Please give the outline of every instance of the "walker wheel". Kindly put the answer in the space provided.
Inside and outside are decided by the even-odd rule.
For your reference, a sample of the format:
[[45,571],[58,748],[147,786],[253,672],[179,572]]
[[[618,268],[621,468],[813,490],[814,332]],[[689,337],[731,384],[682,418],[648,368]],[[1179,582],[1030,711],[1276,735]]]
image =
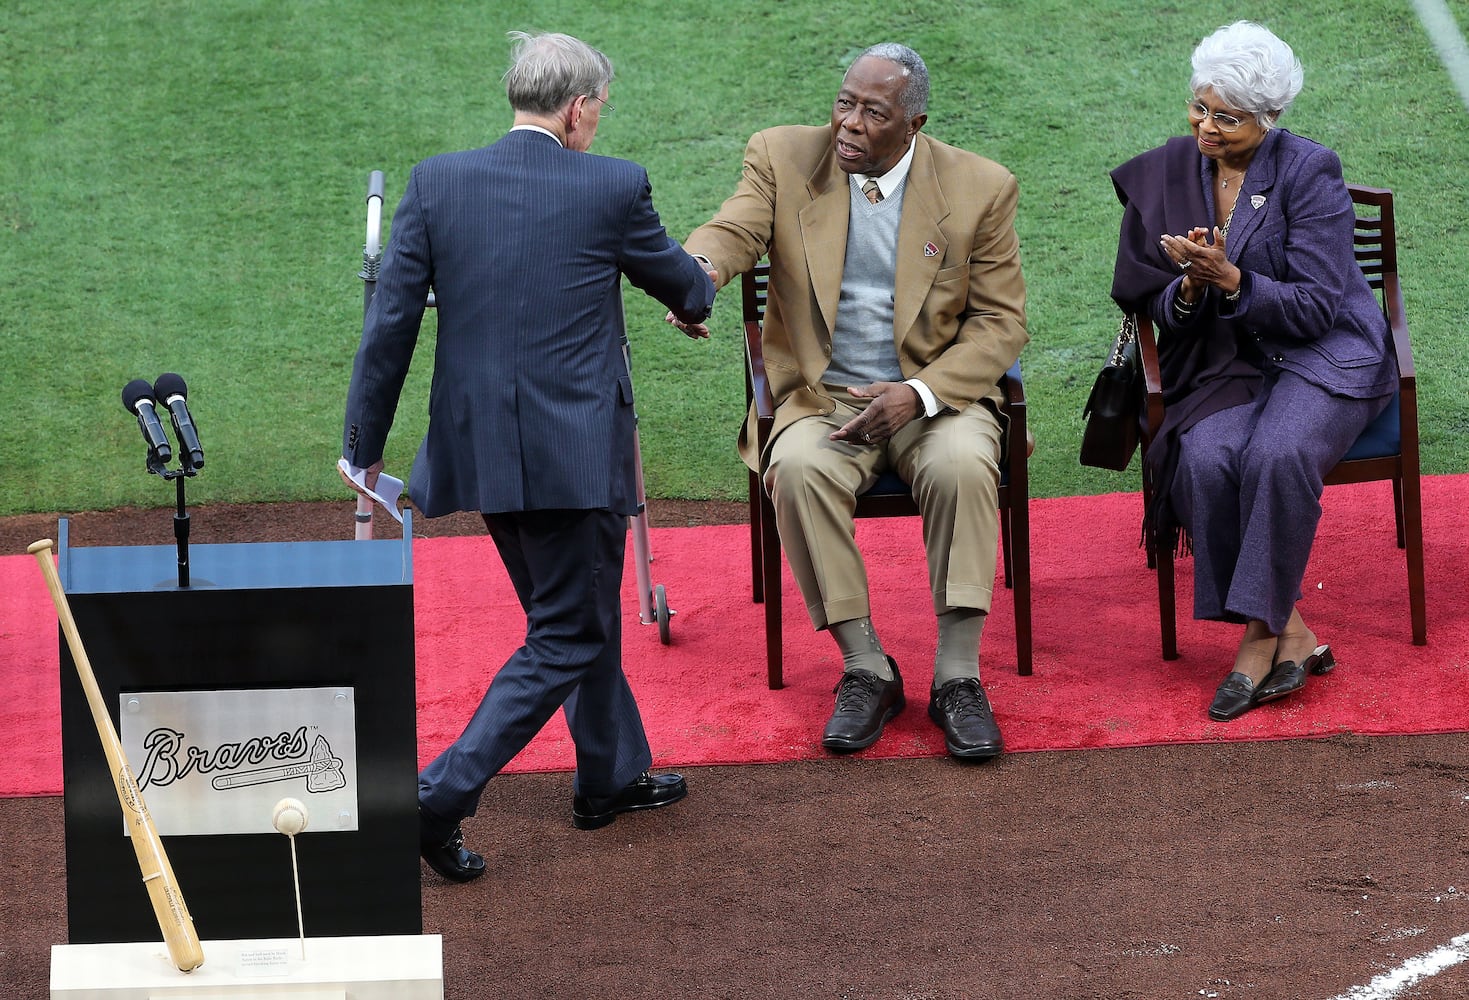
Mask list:
[[673,613],[668,606],[665,587],[660,584],[654,587],[654,606],[660,641],[664,645],[670,645],[670,618]]

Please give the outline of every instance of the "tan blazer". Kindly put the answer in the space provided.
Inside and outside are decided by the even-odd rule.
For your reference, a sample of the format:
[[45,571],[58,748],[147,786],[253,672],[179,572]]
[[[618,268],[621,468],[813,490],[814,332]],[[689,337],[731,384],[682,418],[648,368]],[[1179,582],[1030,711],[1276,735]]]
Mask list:
[[[1019,190],[1013,176],[1001,165],[919,134],[905,190],[898,240],[895,292],[894,340],[904,378],[920,378],[943,404],[958,410],[986,396],[999,400],[996,384],[1027,343],[1024,307],[1025,295],[1014,223]],[[831,340],[843,271],[850,204],[849,179],[834,160],[829,126],[781,126],[759,132],[748,142],[740,184],[713,219],[690,235],[685,249],[706,256],[717,270],[721,287],[768,255],[771,272],[762,346],[770,387],[777,406],[774,435],[802,416],[831,412],[834,404],[821,385],[831,354]],[[752,469],[759,469],[752,412],[740,433],[740,455]]]

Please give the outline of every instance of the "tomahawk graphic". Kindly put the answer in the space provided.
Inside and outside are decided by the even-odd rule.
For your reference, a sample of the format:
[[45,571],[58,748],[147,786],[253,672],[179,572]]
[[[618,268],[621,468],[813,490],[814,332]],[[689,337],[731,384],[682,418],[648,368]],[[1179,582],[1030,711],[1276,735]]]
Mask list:
[[210,782],[215,789],[224,790],[290,779],[305,776],[307,791],[314,793],[327,792],[342,788],[346,782],[342,772],[343,761],[334,755],[328,742],[323,736],[318,735],[313,743],[308,760],[290,764],[217,776]]

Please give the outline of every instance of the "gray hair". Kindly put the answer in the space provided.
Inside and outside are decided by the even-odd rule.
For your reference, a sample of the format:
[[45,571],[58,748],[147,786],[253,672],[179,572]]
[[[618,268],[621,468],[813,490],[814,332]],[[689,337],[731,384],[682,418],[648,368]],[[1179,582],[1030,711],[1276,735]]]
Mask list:
[[925,113],[930,89],[928,72],[924,62],[917,52],[902,44],[891,42],[884,42],[872,46],[863,51],[857,58],[872,57],[894,62],[903,68],[906,81],[898,101],[907,119]]
[[1303,68],[1290,47],[1262,25],[1248,21],[1239,21],[1219,29],[1201,41],[1193,53],[1190,86],[1195,94],[1210,88],[1229,106],[1253,113],[1260,127],[1267,130],[1274,127],[1276,117],[1288,108],[1303,86]]
[[513,41],[511,65],[503,77],[509,102],[514,111],[541,114],[553,113],[578,96],[599,96],[613,78],[613,66],[606,55],[576,38],[562,33],[529,34],[518,30],[507,33]]

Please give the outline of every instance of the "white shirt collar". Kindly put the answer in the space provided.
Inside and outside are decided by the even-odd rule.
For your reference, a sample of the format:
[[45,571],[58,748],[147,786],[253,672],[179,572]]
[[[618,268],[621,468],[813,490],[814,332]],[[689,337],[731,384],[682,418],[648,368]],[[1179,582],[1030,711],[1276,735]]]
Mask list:
[[532,124],[519,124],[512,127],[511,131],[524,130],[538,132],[548,136],[556,140],[558,144],[562,144],[560,138],[550,131],[540,126]]
[[916,132],[906,152],[894,166],[882,175],[872,178],[867,174],[856,173],[852,175],[859,189],[870,179],[875,179],[884,198],[890,197],[904,181],[911,167],[917,143],[917,134]]

